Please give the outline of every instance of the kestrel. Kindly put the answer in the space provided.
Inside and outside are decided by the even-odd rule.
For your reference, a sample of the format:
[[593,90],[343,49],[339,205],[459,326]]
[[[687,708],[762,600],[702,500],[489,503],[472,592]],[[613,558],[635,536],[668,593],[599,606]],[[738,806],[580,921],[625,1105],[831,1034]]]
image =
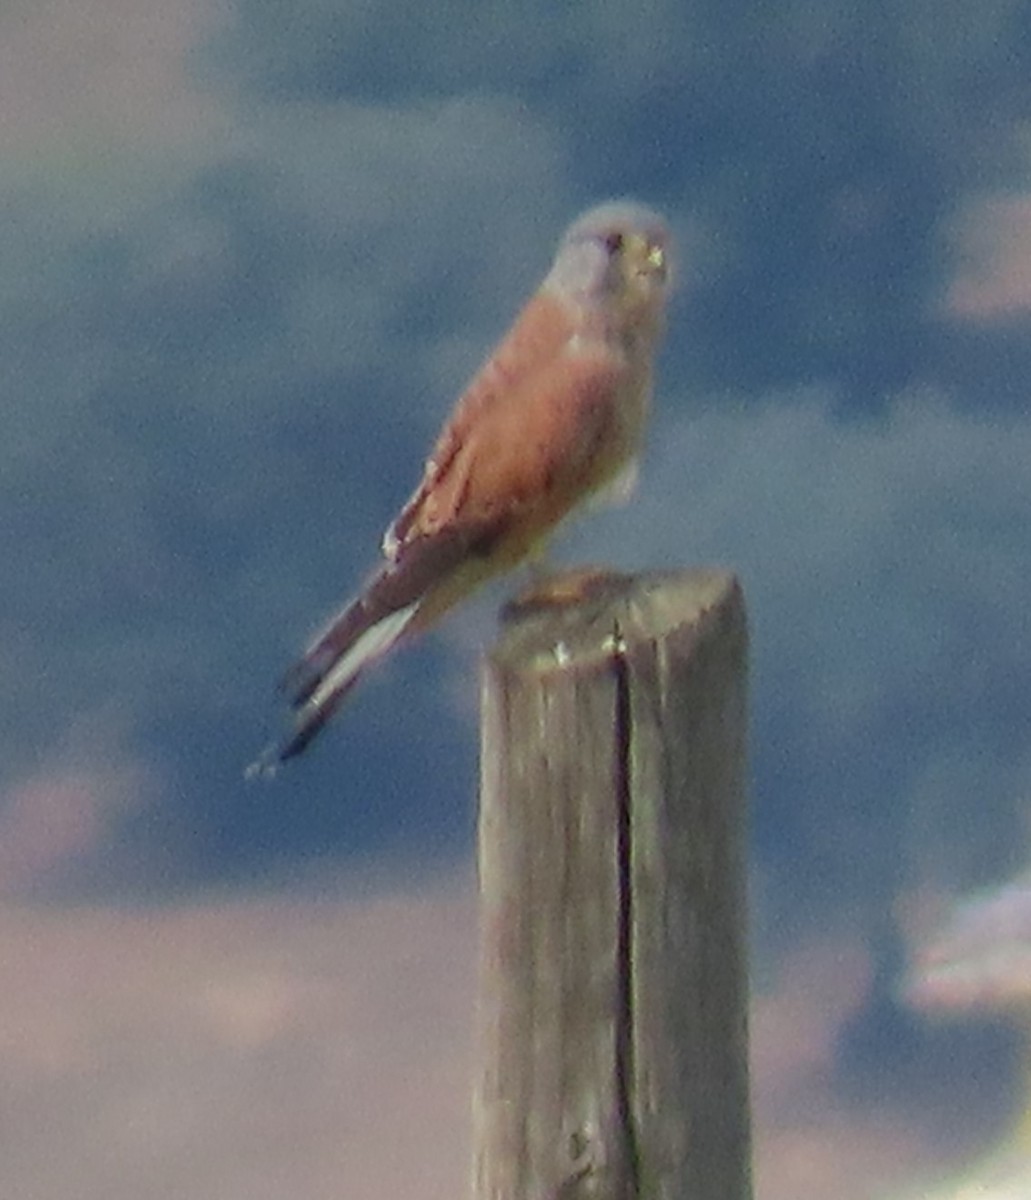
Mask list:
[[487,580],[540,552],[550,533],[574,508],[598,493],[631,483],[650,401],[654,351],[662,331],[669,284],[670,234],[660,215],[634,202],[609,202],[587,211],[566,230],[549,273],[457,402],[427,461],[421,482],[382,540],[383,561],[363,590],[317,636],[283,682],[295,712],[292,727],[282,742],[269,747],[248,773],[265,773],[304,750],[367,670],[391,648],[427,628]]

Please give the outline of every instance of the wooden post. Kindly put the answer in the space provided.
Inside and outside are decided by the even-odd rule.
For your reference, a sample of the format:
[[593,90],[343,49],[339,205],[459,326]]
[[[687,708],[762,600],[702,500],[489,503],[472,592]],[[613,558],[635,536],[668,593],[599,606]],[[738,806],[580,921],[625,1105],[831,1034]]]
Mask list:
[[474,1105],[474,1199],[485,1200],[747,1200],[751,1195],[747,1086],[745,852],[746,626],[741,588],[727,572],[697,570],[629,578],[596,572],[562,577],[510,611],[484,671],[479,856],[481,919],[478,1082]]

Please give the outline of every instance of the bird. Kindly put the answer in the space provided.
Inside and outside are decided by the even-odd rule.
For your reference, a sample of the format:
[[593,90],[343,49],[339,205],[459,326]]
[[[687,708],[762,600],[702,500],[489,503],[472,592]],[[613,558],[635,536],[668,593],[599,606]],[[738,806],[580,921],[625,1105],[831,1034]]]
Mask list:
[[279,765],[304,751],[370,667],[395,647],[426,630],[488,580],[540,555],[554,529],[576,508],[607,493],[625,494],[631,489],[651,401],[654,354],[663,332],[671,279],[672,240],[668,225],[656,211],[634,200],[617,200],[596,205],[573,221],[561,238],[549,272],[459,398],[432,449],[418,486],[382,538],[382,561],[359,594],[332,618],[286,675],[282,685],[294,713],[284,739],[270,745],[247,771],[248,776],[274,774]]

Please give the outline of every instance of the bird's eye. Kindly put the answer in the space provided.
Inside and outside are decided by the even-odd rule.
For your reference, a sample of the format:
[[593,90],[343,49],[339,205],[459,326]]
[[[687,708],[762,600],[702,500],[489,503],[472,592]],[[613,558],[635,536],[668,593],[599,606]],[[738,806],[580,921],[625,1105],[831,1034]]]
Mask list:
[[618,253],[622,250],[624,242],[623,234],[619,232],[611,232],[605,238],[604,243],[608,252],[613,255]]

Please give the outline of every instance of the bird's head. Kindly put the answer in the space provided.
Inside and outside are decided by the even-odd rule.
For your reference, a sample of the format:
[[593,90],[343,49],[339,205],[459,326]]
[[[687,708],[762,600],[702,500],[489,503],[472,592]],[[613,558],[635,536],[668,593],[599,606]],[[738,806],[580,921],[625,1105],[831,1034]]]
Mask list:
[[616,309],[626,321],[658,327],[671,284],[671,235],[663,218],[644,205],[630,201],[615,201],[602,204],[581,215],[564,233],[546,285],[558,293],[584,303]]

